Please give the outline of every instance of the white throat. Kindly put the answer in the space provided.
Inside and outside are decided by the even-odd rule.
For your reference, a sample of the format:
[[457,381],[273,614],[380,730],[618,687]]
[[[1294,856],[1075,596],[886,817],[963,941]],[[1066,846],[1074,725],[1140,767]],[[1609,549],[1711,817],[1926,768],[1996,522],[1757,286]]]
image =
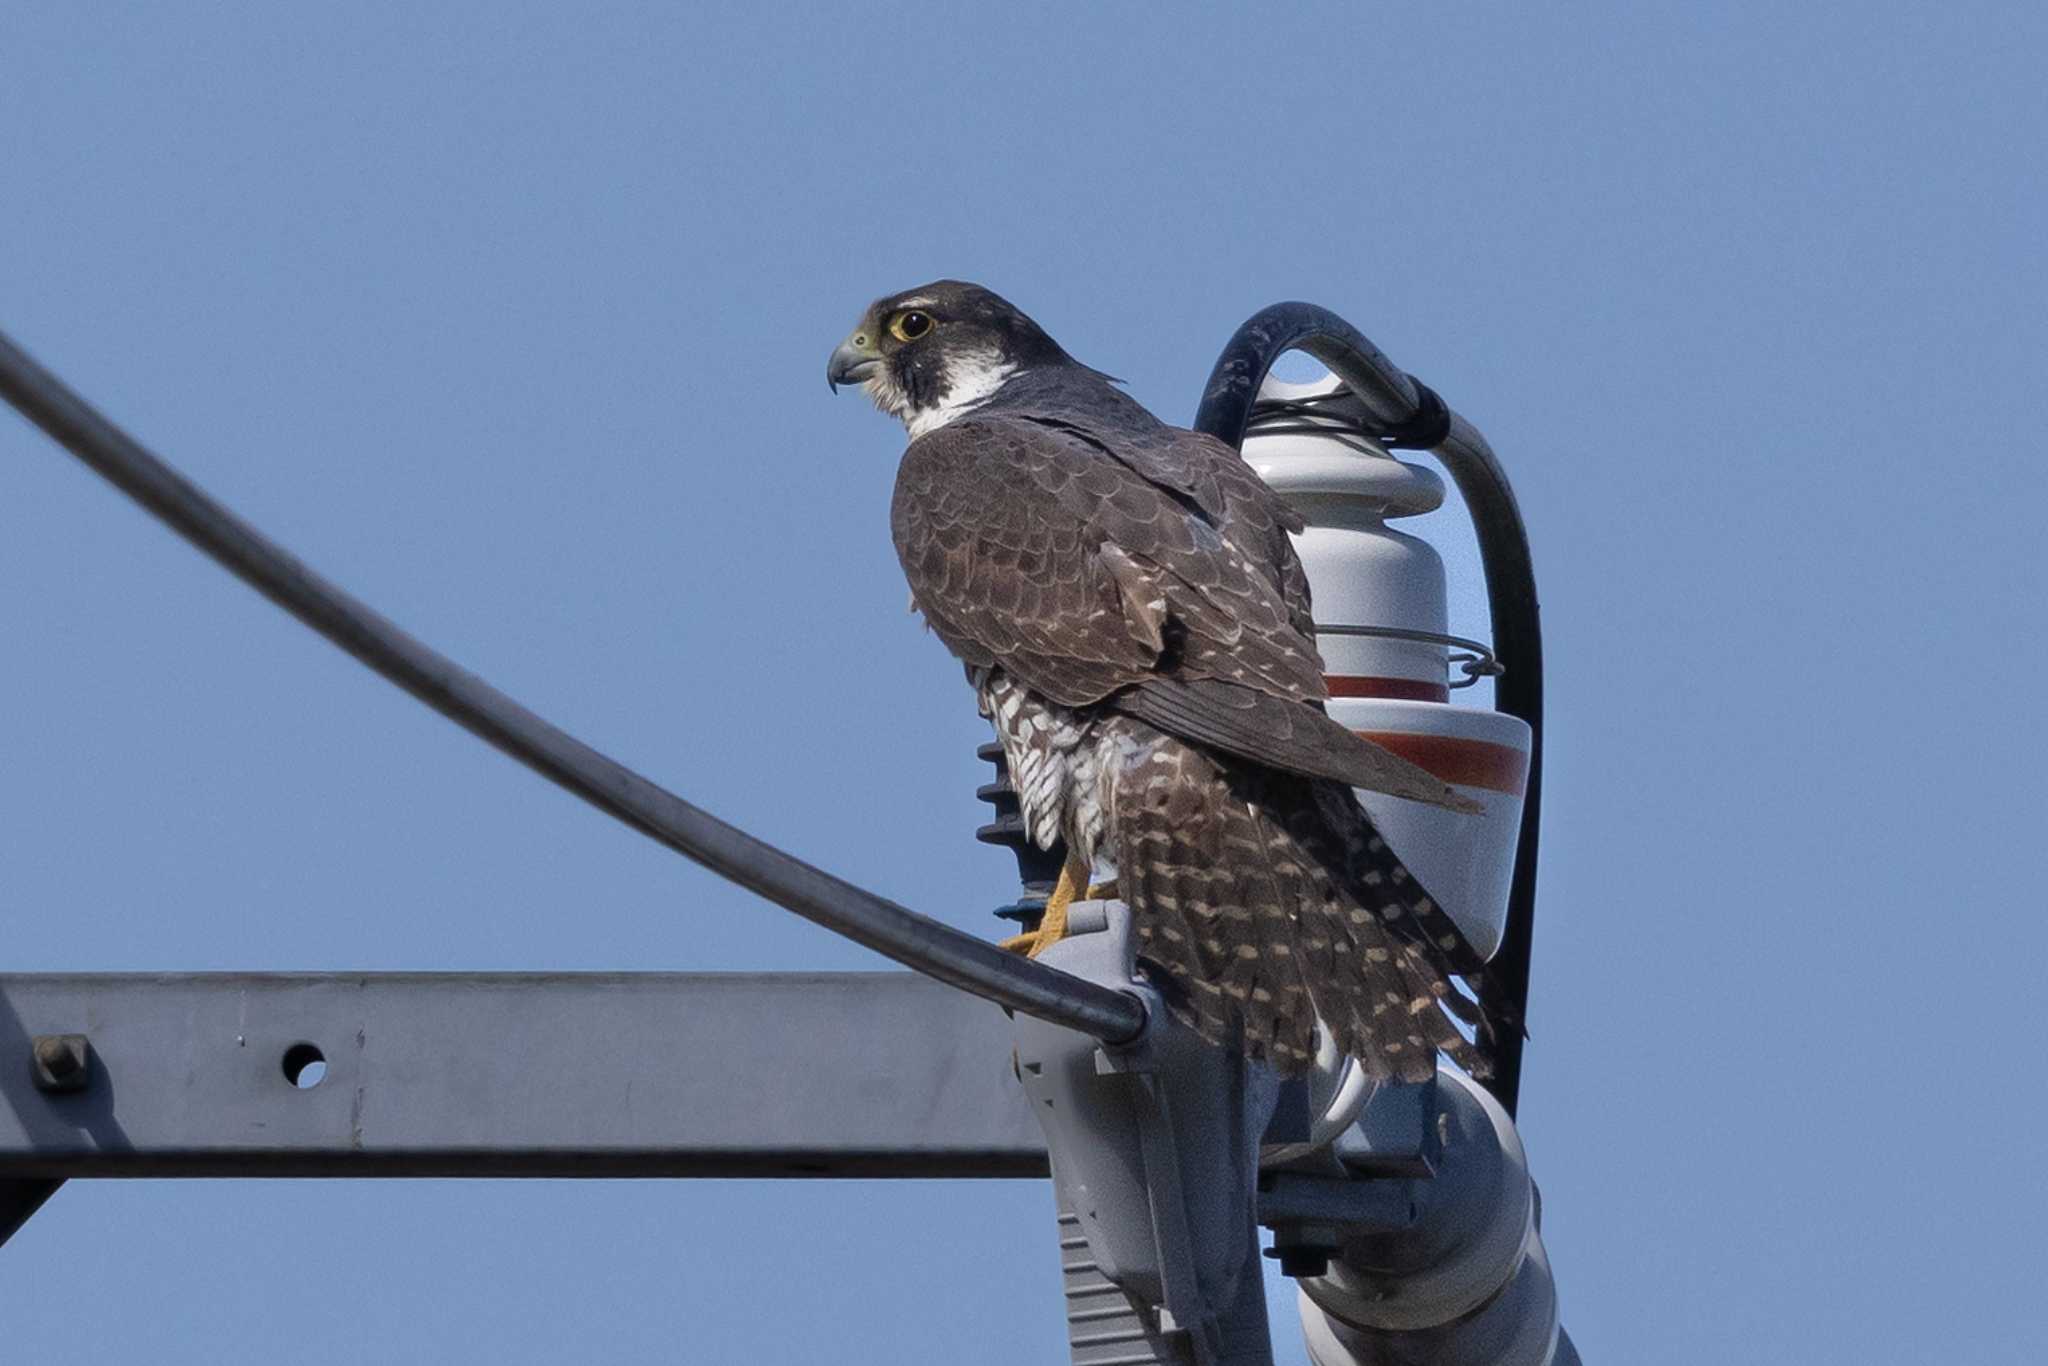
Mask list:
[[913,440],[938,429],[985,404],[1016,371],[1017,366],[1003,362],[995,351],[983,351],[961,355],[948,369],[949,388],[943,399],[935,406],[915,411],[898,412]]

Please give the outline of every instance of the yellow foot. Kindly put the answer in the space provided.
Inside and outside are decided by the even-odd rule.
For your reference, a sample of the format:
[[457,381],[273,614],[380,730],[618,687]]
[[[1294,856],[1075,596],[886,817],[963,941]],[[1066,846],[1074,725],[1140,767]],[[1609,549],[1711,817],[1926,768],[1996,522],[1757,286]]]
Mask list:
[[1086,884],[1085,875],[1071,859],[1063,868],[1058,882],[1049,896],[1038,927],[1034,930],[1002,941],[1000,947],[1035,958],[1066,936],[1068,926],[1068,909],[1075,900],[1116,896],[1116,884],[1113,880],[1096,884]]

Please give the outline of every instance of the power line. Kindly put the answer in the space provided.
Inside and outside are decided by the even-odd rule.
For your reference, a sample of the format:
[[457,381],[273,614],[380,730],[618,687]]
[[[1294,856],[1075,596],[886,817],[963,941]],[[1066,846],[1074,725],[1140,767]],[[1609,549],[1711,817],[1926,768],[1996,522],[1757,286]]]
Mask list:
[[67,449],[207,555],[370,668],[521,763],[627,825],[782,907],[948,984],[1015,1010],[1116,1042],[1134,1038],[1144,1028],[1145,1010],[1136,997],[1038,964],[835,877],[720,820],[576,739],[421,642],[301,563],[128,435],[0,333],[0,395]]

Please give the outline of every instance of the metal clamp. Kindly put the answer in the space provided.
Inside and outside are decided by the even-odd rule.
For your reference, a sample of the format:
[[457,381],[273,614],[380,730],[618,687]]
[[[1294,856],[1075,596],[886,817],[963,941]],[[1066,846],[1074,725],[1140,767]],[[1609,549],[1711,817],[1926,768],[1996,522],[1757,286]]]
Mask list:
[[1106,986],[1139,994],[1148,1004],[1148,1029],[1129,1045],[1106,1045],[1087,1035],[1024,1016],[1014,1021],[1018,1075],[1046,1136],[1062,1218],[1062,1244],[1073,1360],[1084,1366],[1110,1362],[1167,1366],[1272,1366],[1255,1231],[1255,1180],[1260,1141],[1280,1090],[1274,1073],[1237,1055],[1209,1045],[1172,1017],[1151,987],[1133,979],[1130,910],[1121,902],[1086,901],[1070,906],[1069,934],[1043,955],[1061,969]]
[[1416,642],[1447,647],[1462,652],[1449,655],[1449,663],[1457,665],[1465,677],[1448,685],[1454,689],[1472,686],[1483,677],[1498,677],[1506,671],[1491,648],[1482,642],[1459,636],[1403,627],[1316,623],[1317,634],[1360,637],[1411,640]]

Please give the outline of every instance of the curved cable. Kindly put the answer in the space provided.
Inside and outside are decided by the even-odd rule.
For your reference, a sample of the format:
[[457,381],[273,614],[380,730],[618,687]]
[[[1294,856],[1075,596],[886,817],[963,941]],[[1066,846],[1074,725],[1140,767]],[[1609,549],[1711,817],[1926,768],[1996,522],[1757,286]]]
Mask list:
[[832,876],[712,816],[569,735],[418,640],[302,564],[138,443],[0,334],[0,393],[36,425],[204,553],[376,672],[531,769],[643,834],[789,910],[936,979],[1018,1011],[1119,1043],[1142,1032],[1146,1013],[1137,998],[1026,959]]
[[1502,943],[1486,970],[1479,997],[1491,1017],[1505,1023],[1481,1043],[1494,1067],[1486,1085],[1512,1117],[1515,1111],[1521,1072],[1532,944],[1542,769],[1542,655],[1538,605],[1526,532],[1508,478],[1482,435],[1427,387],[1397,367],[1350,323],[1324,308],[1301,302],[1284,302],[1264,309],[1241,326],[1222,352],[1207,382],[1194,426],[1237,447],[1241,443],[1260,389],[1275,361],[1288,350],[1301,350],[1330,368],[1364,407],[1384,445],[1432,450],[1456,482],[1474,522],[1488,589],[1494,651],[1504,671],[1495,681],[1496,709],[1523,719],[1531,728],[1531,745],[1519,836]]

